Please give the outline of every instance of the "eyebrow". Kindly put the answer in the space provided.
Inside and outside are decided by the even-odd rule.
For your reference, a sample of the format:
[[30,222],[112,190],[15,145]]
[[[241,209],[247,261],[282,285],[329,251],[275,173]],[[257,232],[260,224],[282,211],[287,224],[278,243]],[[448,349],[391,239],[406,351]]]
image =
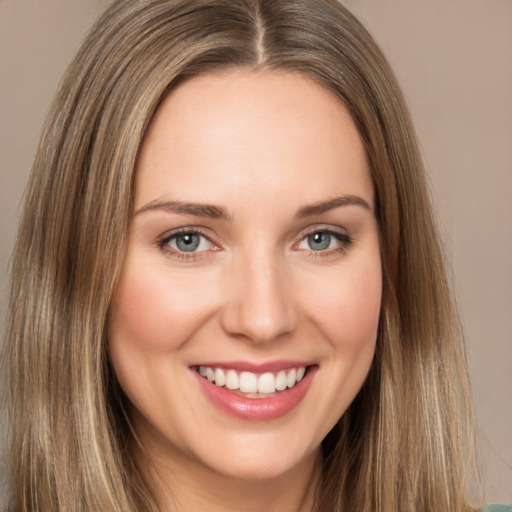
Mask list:
[[229,220],[231,217],[226,208],[219,206],[206,204],[181,201],[163,201],[155,200],[142,207],[134,213],[134,216],[147,211],[162,210],[169,212],[195,216],[206,217],[214,219]]
[[308,217],[321,214],[336,208],[351,205],[359,206],[367,210],[371,211],[372,209],[369,203],[360,196],[350,195],[347,195],[338,197],[322,202],[305,206],[299,209],[296,216],[298,218]]
[[[134,215],[138,215],[147,211],[162,210],[174,213],[210,218],[218,220],[230,220],[231,216],[227,209],[221,206],[199,203],[180,201],[166,201],[154,200],[137,210]],[[347,195],[334,198],[326,201],[304,206],[297,211],[296,218],[303,218],[321,214],[336,208],[351,205],[359,206],[367,210],[371,211],[372,209],[368,202],[359,196],[351,195]]]

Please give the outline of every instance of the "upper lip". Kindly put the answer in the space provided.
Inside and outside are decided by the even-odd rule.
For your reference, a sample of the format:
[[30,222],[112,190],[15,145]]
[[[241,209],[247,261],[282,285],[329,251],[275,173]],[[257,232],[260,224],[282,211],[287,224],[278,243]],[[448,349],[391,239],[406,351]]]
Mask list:
[[276,360],[264,362],[255,362],[249,361],[237,360],[235,361],[212,361],[202,362],[192,365],[194,367],[202,366],[206,367],[228,369],[233,369],[241,372],[246,371],[254,373],[258,373],[273,372],[295,368],[311,366],[316,363],[310,361],[296,360]]

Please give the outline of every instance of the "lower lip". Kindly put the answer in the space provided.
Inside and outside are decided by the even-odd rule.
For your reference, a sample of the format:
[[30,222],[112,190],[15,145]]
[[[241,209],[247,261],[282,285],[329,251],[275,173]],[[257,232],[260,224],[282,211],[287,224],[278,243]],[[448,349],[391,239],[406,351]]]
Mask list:
[[311,383],[317,368],[316,366],[310,366],[303,379],[293,387],[285,390],[276,395],[266,398],[248,398],[234,394],[226,388],[217,386],[206,379],[199,375],[197,371],[192,370],[196,376],[202,389],[210,401],[219,408],[230,415],[240,419],[252,421],[263,421],[275,419],[285,415],[297,406],[304,397]]

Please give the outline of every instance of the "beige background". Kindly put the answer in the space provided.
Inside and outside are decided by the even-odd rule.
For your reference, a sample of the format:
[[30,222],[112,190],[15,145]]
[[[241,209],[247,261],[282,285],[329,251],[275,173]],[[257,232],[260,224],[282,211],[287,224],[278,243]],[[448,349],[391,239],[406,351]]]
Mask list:
[[[361,17],[383,47],[395,68],[411,107],[429,171],[447,251],[453,260],[457,296],[467,335],[478,415],[482,433],[482,454],[488,501],[512,502],[512,208],[512,0],[346,0],[346,4]],[[35,149],[42,121],[66,65],[74,53],[87,28],[107,3],[103,0],[0,0],[0,223],[1,329],[4,325],[6,272],[15,234],[20,201]]]

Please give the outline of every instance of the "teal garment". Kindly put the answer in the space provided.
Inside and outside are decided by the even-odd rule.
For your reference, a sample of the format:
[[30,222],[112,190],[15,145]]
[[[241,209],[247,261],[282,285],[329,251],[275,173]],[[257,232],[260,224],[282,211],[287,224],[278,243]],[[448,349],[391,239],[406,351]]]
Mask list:
[[493,504],[489,504],[484,507],[481,512],[512,512],[512,510],[511,506],[505,505]]

